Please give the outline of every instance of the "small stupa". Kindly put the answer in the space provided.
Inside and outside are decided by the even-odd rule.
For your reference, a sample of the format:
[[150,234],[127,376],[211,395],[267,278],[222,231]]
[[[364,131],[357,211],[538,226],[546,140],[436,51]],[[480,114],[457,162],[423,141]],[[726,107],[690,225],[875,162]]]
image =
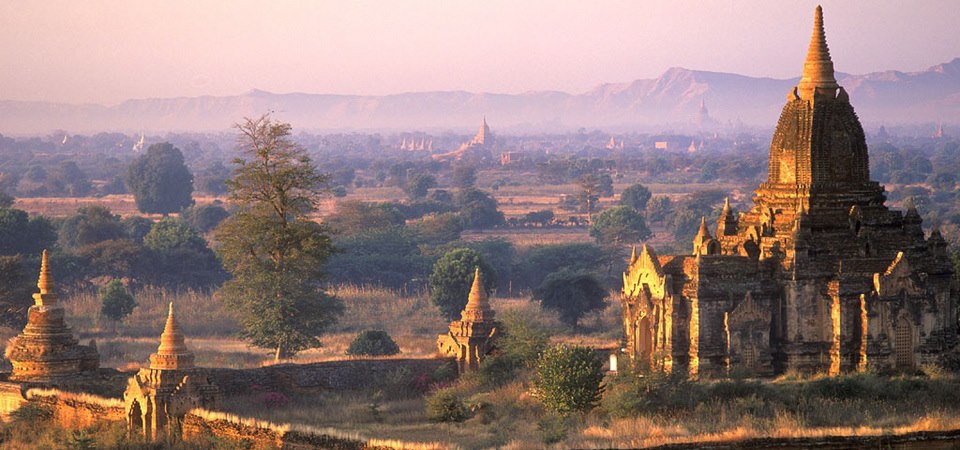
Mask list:
[[456,358],[461,373],[479,368],[480,363],[493,349],[497,331],[497,324],[494,320],[495,314],[490,305],[489,298],[483,286],[482,274],[478,267],[475,271],[475,275],[466,306],[462,312],[460,320],[450,322],[448,334],[438,335],[438,349],[441,354],[452,356]]
[[195,367],[193,353],[188,350],[183,332],[176,320],[172,303],[170,303],[166,323],[160,338],[160,344],[156,352],[149,357],[150,365],[146,368],[141,368],[135,376],[129,379],[127,388],[124,394],[124,401],[127,417],[128,433],[132,436],[141,436],[148,441],[158,440],[166,436],[174,438],[181,435],[181,424],[184,416],[192,409],[202,407],[207,409],[215,407],[219,400],[220,390],[203,370]]
[[38,284],[39,292],[32,295],[35,303],[28,310],[28,322],[23,331],[9,342],[5,355],[10,362],[14,368],[9,380],[23,382],[52,383],[70,380],[79,376],[96,372],[99,366],[99,356],[95,347],[80,345],[64,321],[64,310],[55,291],[55,282],[50,270],[47,253],[44,249],[41,258],[41,266]]

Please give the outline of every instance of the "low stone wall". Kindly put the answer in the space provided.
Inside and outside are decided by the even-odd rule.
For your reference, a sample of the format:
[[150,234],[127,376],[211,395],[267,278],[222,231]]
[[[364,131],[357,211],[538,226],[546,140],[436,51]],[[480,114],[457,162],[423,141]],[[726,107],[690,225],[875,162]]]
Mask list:
[[237,441],[258,449],[270,449],[275,448],[301,450],[328,449],[343,450],[430,449],[442,449],[447,447],[433,443],[429,444],[370,439],[355,433],[348,433],[332,429],[326,429],[280,424],[200,409],[193,409],[185,416],[182,425],[184,439],[212,436]]
[[95,395],[60,391],[55,389],[46,389],[34,388],[28,390],[25,395],[25,400],[29,402],[47,406],[51,409],[55,421],[62,426],[72,428],[81,428],[88,427],[98,422],[104,421],[111,422],[125,420],[124,403],[118,399],[100,397]]
[[365,359],[334,361],[305,364],[282,364],[253,369],[231,369],[219,368],[205,369],[213,381],[225,395],[249,393],[252,387],[281,391],[307,389],[330,390],[349,390],[380,386],[404,373],[412,377],[425,374],[429,375],[446,365],[450,365],[452,371],[456,371],[455,361],[450,358],[436,358],[432,359]]
[[778,450],[848,450],[863,449],[906,450],[951,450],[960,448],[960,429],[951,431],[919,432],[897,435],[844,437],[800,438],[763,438],[726,442],[708,442],[692,444],[673,444],[648,448],[654,450],[692,450],[699,449],[722,450],[756,450],[774,448]]

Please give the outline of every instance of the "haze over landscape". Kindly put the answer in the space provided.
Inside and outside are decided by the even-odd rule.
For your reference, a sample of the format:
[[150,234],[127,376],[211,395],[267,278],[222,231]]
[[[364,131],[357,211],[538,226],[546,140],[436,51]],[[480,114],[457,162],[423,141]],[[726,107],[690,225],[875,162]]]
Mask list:
[[[785,6],[766,2],[653,4],[632,2],[571,3],[525,2],[517,6],[499,1],[453,6],[427,2],[294,3],[265,9],[258,3],[34,3],[7,2],[0,6],[0,39],[13,44],[0,47],[0,60],[19,69],[0,72],[0,116],[6,133],[41,133],[60,128],[72,131],[223,130],[239,117],[269,109],[298,126],[314,130],[472,127],[480,113],[495,116],[499,125],[522,131],[561,131],[581,127],[659,126],[688,120],[703,97],[718,121],[768,125],[798,71],[797,62],[804,54],[810,1]],[[952,35],[960,14],[951,2],[923,2],[905,9],[899,2],[827,3],[835,12],[828,20],[833,53],[839,56],[838,72],[858,75],[845,81],[867,123],[947,120],[958,111],[960,41]]]

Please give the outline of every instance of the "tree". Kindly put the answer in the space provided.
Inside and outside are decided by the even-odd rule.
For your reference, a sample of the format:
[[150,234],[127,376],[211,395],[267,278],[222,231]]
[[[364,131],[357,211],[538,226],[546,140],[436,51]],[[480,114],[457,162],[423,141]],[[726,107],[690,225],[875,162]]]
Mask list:
[[206,204],[208,205],[194,206],[190,207],[183,211],[182,217],[192,226],[201,233],[206,233],[212,230],[230,215],[228,211],[218,204]]
[[152,144],[145,154],[133,161],[129,167],[126,179],[127,186],[134,195],[138,210],[144,213],[152,213],[167,214],[178,211],[193,204],[192,194],[193,190],[193,176],[185,165],[181,151],[169,143]]
[[336,212],[325,219],[325,223],[332,229],[343,235],[356,234],[375,229],[387,228],[404,224],[404,215],[391,203],[372,203],[353,200],[355,201],[341,201],[337,203]]
[[205,288],[217,285],[224,280],[223,268],[213,251],[209,248],[205,239],[185,221],[179,218],[167,217],[155,223],[143,239],[143,246],[149,250],[152,269],[143,275],[151,283],[165,286],[176,287],[184,286],[198,288]]
[[42,216],[29,217],[25,211],[12,208],[0,208],[0,255],[15,255],[20,254],[35,255],[40,253],[45,248],[53,246],[57,240],[56,230],[49,220]]
[[587,272],[564,269],[557,272],[551,273],[535,291],[533,298],[541,303],[542,308],[554,310],[559,313],[561,321],[575,328],[580,318],[589,312],[602,310],[606,306],[604,301],[608,293],[593,275]]
[[644,211],[646,208],[648,203],[652,196],[652,194],[648,188],[641,184],[633,184],[625,189],[621,194],[619,205],[631,207],[639,211]]
[[540,286],[549,274],[565,268],[575,271],[591,271],[603,273],[612,263],[611,254],[598,245],[591,243],[565,243],[536,246],[528,250],[521,256],[514,272],[514,289],[534,289]]
[[604,197],[609,197],[614,195],[613,180],[611,176],[607,173],[603,173],[598,178],[599,196]]
[[400,348],[394,341],[389,334],[382,330],[364,330],[351,342],[346,352],[348,355],[359,356],[388,356],[400,353]]
[[136,302],[134,297],[127,289],[120,280],[113,279],[100,291],[102,305],[100,313],[114,322],[118,322],[131,313],[136,306]]
[[581,212],[587,213],[588,221],[592,223],[592,213],[595,211],[601,189],[599,177],[593,174],[586,174],[578,180],[578,185],[581,187],[577,197],[579,202]]
[[15,198],[6,192],[1,190],[0,191],[0,208],[11,208],[15,202]]
[[408,182],[405,188],[405,190],[411,199],[420,199],[426,197],[429,191],[429,189],[437,186],[436,178],[429,174],[419,173],[408,178]]
[[216,229],[218,252],[233,278],[225,283],[220,292],[227,305],[237,312],[242,329],[241,336],[256,346],[275,349],[275,361],[288,357],[303,349],[320,346],[319,336],[342,315],[343,304],[324,290],[322,282],[325,277],[324,267],[333,250],[328,228],[309,219],[316,210],[327,178],[319,173],[303,148],[291,140],[291,125],[272,121],[267,114],[257,119],[248,119],[237,127],[240,133],[238,148],[242,156],[233,161],[237,166],[232,179],[227,181],[231,203],[238,209]]
[[474,188],[476,181],[476,167],[461,164],[454,166],[452,175],[453,181],[453,186],[461,189]]
[[78,209],[77,213],[65,220],[60,227],[58,239],[61,247],[68,249],[73,249],[109,240],[121,239],[125,237],[125,231],[119,217],[111,213],[107,208],[95,205]]
[[647,226],[643,217],[636,209],[626,206],[618,206],[604,211],[597,216],[590,228],[589,234],[596,239],[599,244],[605,244],[619,246],[625,243],[646,240],[653,235]]
[[36,285],[36,279],[31,277],[25,269],[22,256],[16,256],[0,256],[0,323],[17,328],[22,327],[27,315],[26,310],[33,302],[30,297]]
[[546,408],[559,413],[586,412],[592,409],[601,398],[603,390],[603,363],[592,348],[560,344],[547,349],[541,354],[537,362],[537,373],[534,381],[535,395]]
[[497,200],[485,192],[473,188],[461,190],[457,196],[457,203],[461,216],[463,219],[465,227],[476,229],[488,228],[504,224],[504,216],[497,208]]
[[142,243],[144,238],[153,226],[154,222],[151,220],[142,216],[129,216],[121,221],[126,236],[131,240],[138,243]]
[[431,300],[439,307],[445,318],[452,320],[457,317],[466,304],[477,266],[483,274],[484,289],[489,292],[496,286],[497,280],[494,270],[480,256],[476,251],[465,248],[459,248],[446,253],[435,265],[432,273],[429,278],[431,293]]

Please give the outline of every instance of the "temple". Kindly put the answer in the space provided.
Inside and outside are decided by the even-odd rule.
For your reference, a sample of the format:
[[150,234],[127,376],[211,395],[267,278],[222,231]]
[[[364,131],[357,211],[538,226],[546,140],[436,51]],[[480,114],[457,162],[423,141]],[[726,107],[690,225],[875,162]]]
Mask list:
[[482,122],[478,131],[471,140],[463,143],[458,149],[448,152],[435,154],[430,157],[437,161],[459,161],[464,159],[481,160],[491,158],[491,150],[495,143],[495,139],[488,125],[484,116]]
[[8,343],[5,356],[12,363],[13,370],[9,380],[21,382],[52,383],[75,380],[77,377],[97,372],[99,365],[99,354],[93,345],[87,346],[79,345],[70,328],[64,321],[64,308],[59,303],[55,288],[54,278],[51,273],[46,250],[41,255],[41,266],[38,284],[39,292],[32,295],[35,303],[28,310],[28,322],[23,331]]
[[141,368],[137,374],[128,381],[128,385],[123,395],[129,434],[142,436],[145,440],[150,441],[181,435],[181,421],[190,410],[196,408],[213,408],[219,400],[220,392],[204,371],[194,366],[194,356],[186,347],[183,333],[175,319],[173,307],[171,302],[166,323],[160,339],[160,344],[156,353],[150,355],[148,368]]
[[704,219],[688,255],[658,255],[648,245],[632,257],[623,279],[622,304],[627,350],[635,365],[696,376],[723,376],[733,369],[766,376],[790,370],[834,374],[871,368],[879,370],[913,370],[920,364],[931,362],[957,344],[957,318],[958,288],[943,238],[936,229],[925,237],[917,209],[909,204],[905,213],[887,209],[883,187],[870,179],[865,133],[844,89],[837,83],[825,35],[821,8],[817,6],[811,40],[799,85],[790,91],[771,142],[768,180],[755,191],[751,210],[736,216],[727,202],[712,234]]
[[438,335],[438,347],[440,354],[454,356],[457,360],[459,369],[461,373],[479,368],[480,362],[494,349],[494,342],[497,336],[497,324],[494,320],[495,314],[490,305],[488,296],[483,286],[482,275],[477,267],[466,307],[461,313],[461,320],[451,322],[448,334]]

